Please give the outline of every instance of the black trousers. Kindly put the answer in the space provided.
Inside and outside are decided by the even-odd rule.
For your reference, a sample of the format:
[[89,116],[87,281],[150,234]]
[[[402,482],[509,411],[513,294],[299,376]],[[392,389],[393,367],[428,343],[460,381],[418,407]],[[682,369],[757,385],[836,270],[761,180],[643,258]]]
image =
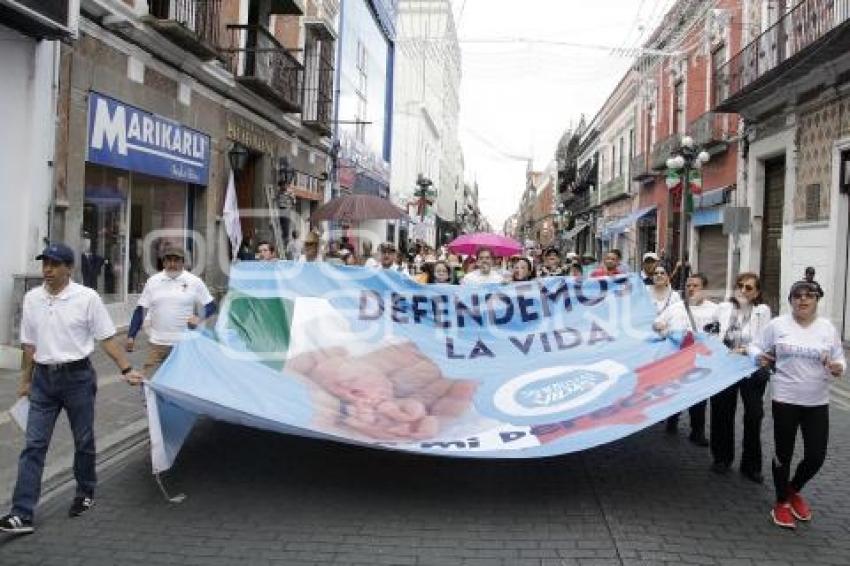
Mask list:
[[710,444],[714,461],[729,466],[734,462],[735,442],[735,418],[739,391],[743,407],[743,444],[740,465],[742,471],[752,473],[762,473],[761,427],[764,415],[764,395],[769,375],[766,371],[757,371],[751,376],[741,380],[710,398],[711,413],[710,434]]
[[[789,486],[799,492],[807,482],[814,477],[824,463],[827,451],[829,424],[828,405],[812,406],[803,406],[773,401],[772,406],[774,425],[775,456],[772,462],[772,469],[777,501],[784,503],[787,499]],[[791,464],[798,428],[802,434],[804,456],[797,466],[793,479],[789,481]]]
[[[705,428],[707,401],[702,401],[688,408],[691,430],[691,435],[695,437],[705,437]],[[669,426],[677,426],[681,414],[677,413],[667,418],[667,422]]]

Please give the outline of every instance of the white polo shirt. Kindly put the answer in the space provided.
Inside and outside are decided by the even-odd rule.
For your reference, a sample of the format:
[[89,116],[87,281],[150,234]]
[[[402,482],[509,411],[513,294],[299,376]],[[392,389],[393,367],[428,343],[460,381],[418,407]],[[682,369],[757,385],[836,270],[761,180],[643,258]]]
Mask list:
[[37,363],[48,364],[67,363],[88,357],[94,350],[94,340],[104,340],[116,334],[116,329],[100,297],[94,290],[71,281],[58,295],[51,295],[43,285],[29,291],[24,298],[20,337],[21,342],[35,347],[34,359]]
[[151,324],[149,333],[150,343],[172,346],[179,341],[186,330],[188,320],[195,312],[196,306],[203,306],[213,301],[213,298],[202,280],[190,272],[184,270],[174,278],[168,276],[164,271],[149,277],[137,304],[151,311]]

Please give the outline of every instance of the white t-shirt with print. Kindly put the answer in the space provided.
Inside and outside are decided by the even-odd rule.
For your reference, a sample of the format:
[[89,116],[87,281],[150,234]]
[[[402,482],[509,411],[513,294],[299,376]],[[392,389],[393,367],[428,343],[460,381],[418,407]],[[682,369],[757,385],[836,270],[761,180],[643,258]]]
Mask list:
[[160,345],[173,345],[179,341],[186,330],[188,320],[195,312],[196,306],[204,306],[214,300],[202,279],[185,270],[175,277],[170,277],[164,272],[160,272],[149,278],[138,301],[138,305],[151,311],[150,342]]
[[829,404],[829,386],[833,379],[829,371],[825,366],[825,361],[840,361],[846,369],[845,355],[837,332],[829,320],[819,317],[807,327],[800,326],[791,315],[782,315],[772,320],[766,327],[759,340],[753,343],[749,353],[756,355],[766,352],[776,357],[776,372],[771,379],[773,400],[780,402],[806,406],[815,406]]

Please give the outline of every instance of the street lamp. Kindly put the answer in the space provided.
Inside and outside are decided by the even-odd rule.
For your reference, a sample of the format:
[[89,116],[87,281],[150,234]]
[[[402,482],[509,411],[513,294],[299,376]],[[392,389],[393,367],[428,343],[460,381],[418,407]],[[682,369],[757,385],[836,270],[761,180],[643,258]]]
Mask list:
[[241,172],[244,168],[250,155],[250,151],[245,146],[235,141],[232,147],[228,154],[229,162],[234,175],[236,175]]
[[[702,166],[710,160],[710,154],[704,150],[698,151],[694,139],[689,136],[684,136],[681,140],[679,149],[671,154],[666,163],[668,170],[681,171],[681,182],[682,186],[681,197],[681,208],[679,250],[678,258],[681,263],[681,270],[680,281],[686,281],[688,274],[688,267],[684,257],[687,249],[688,231],[688,214],[687,205],[690,195],[690,184],[692,171],[701,169]],[[686,310],[692,326],[695,331],[699,330],[694,327],[694,320],[690,310],[688,298],[685,294],[683,297]]]

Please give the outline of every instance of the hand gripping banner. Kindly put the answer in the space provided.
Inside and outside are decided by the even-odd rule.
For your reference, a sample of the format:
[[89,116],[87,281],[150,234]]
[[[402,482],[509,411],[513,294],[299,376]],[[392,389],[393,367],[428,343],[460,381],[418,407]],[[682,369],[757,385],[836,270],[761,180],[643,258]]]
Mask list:
[[754,371],[752,360],[729,353],[720,341],[703,335],[682,340],[658,337],[651,328],[655,313],[647,291],[637,274],[598,279],[546,278],[510,285],[460,286],[419,284],[395,272],[317,263],[241,262],[232,269],[230,288],[213,331],[187,333],[146,388],[155,473],[169,468],[199,414],[251,427],[382,448],[445,456],[489,458],[529,458],[566,454],[623,438],[711,396]]

